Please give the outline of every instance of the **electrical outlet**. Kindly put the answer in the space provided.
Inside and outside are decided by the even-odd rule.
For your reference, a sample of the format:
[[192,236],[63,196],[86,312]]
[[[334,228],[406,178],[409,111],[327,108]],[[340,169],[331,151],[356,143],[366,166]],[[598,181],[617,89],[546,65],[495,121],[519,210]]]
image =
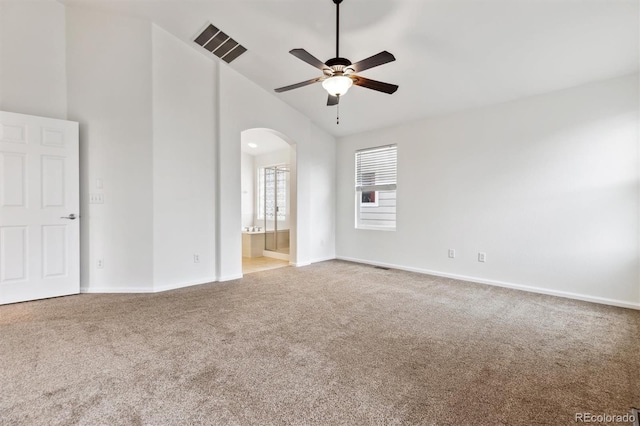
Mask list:
[[195,254],[194,253],[193,258],[194,263],[200,263],[199,254]]
[[97,268],[99,269],[103,269],[104,267],[103,261],[102,259],[98,259],[97,262]]
[[486,262],[486,253],[482,252],[479,252],[478,255],[478,262]]
[[448,249],[448,257],[451,258],[455,258],[456,253],[455,250],[456,249]]

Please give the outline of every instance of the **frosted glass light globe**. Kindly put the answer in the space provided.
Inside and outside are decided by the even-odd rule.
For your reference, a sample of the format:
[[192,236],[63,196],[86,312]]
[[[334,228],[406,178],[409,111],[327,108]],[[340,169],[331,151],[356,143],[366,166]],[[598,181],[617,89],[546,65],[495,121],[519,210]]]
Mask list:
[[344,76],[340,75],[338,76],[334,76],[327,79],[322,82],[323,87],[330,95],[335,96],[342,96],[347,93],[348,89],[354,84],[351,78]]

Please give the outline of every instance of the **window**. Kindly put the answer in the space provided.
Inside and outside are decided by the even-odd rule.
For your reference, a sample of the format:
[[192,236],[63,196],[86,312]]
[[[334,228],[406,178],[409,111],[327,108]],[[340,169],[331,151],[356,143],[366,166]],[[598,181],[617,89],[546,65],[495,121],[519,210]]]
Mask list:
[[287,203],[287,174],[288,168],[285,166],[272,166],[274,167],[257,168],[257,188],[258,186],[256,205],[257,220],[264,220],[266,212],[266,220],[273,220],[277,210],[277,221],[283,221],[286,219]]
[[396,192],[397,170],[397,145],[391,145],[357,151],[355,155],[355,166],[356,218],[355,228],[368,229],[396,230]]

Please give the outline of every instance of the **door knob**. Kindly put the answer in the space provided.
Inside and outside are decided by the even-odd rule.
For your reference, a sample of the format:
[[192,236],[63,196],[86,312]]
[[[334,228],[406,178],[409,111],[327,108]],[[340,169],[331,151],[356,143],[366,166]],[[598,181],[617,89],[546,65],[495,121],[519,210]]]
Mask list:
[[60,217],[63,219],[75,220],[77,217],[76,215],[72,213],[73,214],[69,214],[71,215],[64,217]]

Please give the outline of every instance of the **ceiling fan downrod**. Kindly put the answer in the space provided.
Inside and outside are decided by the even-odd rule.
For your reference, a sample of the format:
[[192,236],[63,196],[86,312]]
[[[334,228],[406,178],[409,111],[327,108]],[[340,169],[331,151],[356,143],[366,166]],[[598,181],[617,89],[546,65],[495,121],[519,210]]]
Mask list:
[[[333,68],[334,71],[338,71],[342,73],[353,63],[345,58],[341,58],[339,54],[340,27],[340,5],[343,0],[332,0],[336,6],[336,54],[335,58],[331,58],[325,63],[328,67]],[[334,68],[336,66],[339,68]]]
[[340,5],[343,0],[333,0],[333,1],[336,5],[336,58],[339,58],[339,30],[340,8],[339,10]]

